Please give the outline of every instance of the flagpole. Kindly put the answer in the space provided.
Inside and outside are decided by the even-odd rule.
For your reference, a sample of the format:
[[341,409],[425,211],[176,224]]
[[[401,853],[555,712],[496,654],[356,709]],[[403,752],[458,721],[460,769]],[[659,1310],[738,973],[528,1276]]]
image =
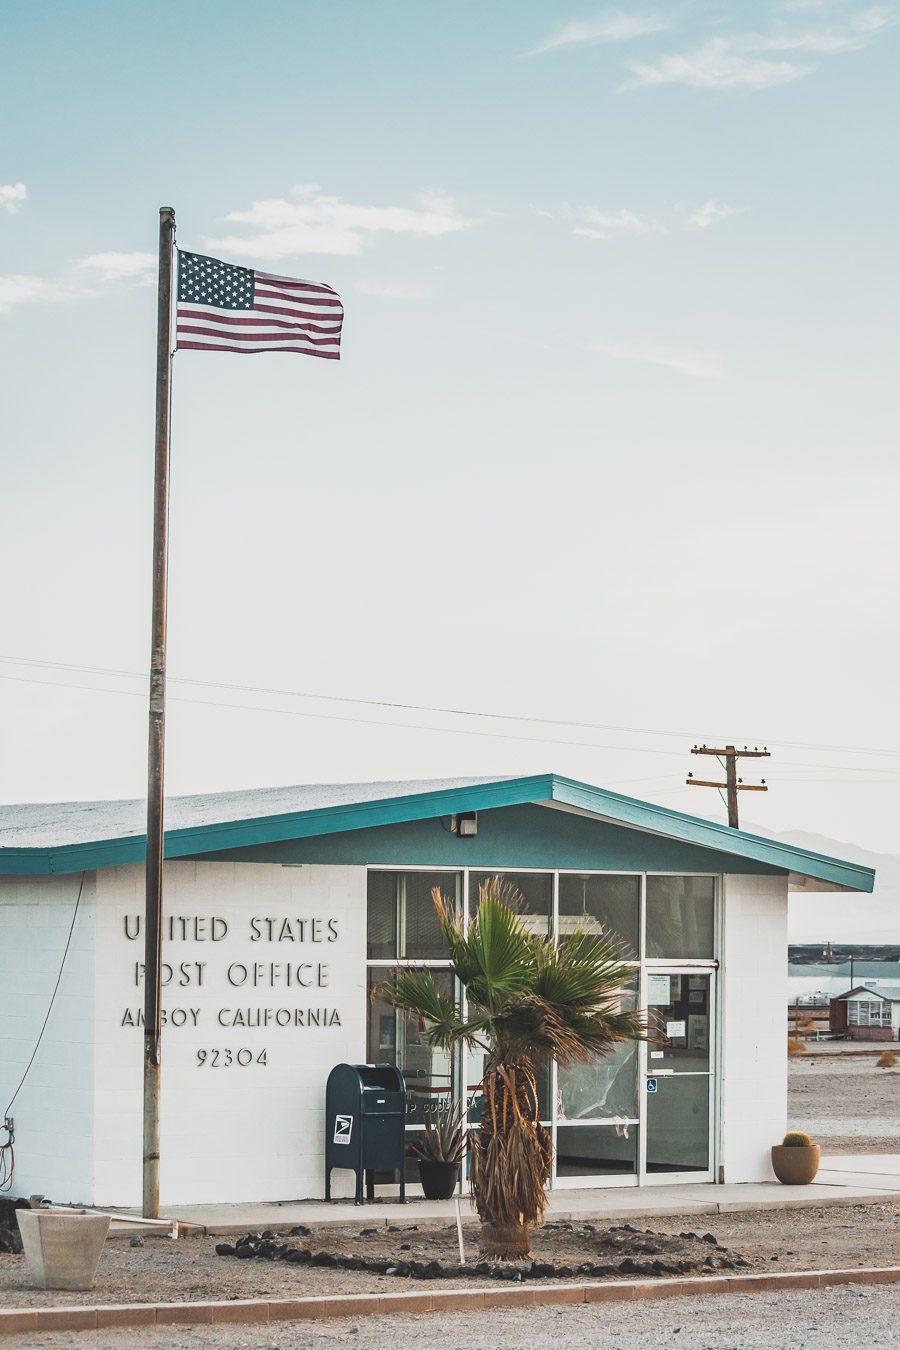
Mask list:
[[162,870],[164,843],[164,782],[168,528],[171,358],[171,310],[175,220],[174,208],[162,207],[159,213],[159,261],[155,444],[151,649],[149,705],[144,981],[143,1169],[142,1212],[148,1218],[159,1218],[161,1031]]

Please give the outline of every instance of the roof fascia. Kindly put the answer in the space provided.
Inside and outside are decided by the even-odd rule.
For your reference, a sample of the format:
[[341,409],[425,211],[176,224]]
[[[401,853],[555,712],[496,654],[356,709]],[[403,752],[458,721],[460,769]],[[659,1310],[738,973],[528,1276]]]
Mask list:
[[[371,828],[481,809],[486,810],[531,803],[551,796],[552,775],[538,775],[363,802],[348,803],[306,811],[208,824],[165,832],[165,858],[172,858],[282,841]],[[0,874],[57,874],[111,867],[144,861],[146,849],[145,835],[50,848],[0,849]]]
[[829,883],[829,887],[870,893],[874,887],[874,870],[776,841],[753,835],[715,822],[705,821],[659,806],[626,797],[573,780],[553,775],[552,800],[580,808],[615,824],[626,825],[780,868],[787,872]]

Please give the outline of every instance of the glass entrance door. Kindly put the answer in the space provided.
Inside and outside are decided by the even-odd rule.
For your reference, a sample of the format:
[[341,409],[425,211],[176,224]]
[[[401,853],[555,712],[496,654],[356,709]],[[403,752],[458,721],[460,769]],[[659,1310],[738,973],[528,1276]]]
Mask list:
[[713,971],[653,970],[646,975],[647,1010],[655,1041],[648,1044],[642,1094],[645,1118],[642,1179],[650,1184],[668,1180],[711,1180],[713,1171],[714,1041],[715,978]]

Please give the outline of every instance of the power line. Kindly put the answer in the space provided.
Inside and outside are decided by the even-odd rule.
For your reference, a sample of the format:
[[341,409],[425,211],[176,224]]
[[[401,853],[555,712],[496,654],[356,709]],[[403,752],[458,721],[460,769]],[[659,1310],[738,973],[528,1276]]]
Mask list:
[[[488,739],[552,745],[576,749],[599,749],[619,753],[638,753],[681,757],[681,752],[661,748],[606,744],[597,742],[521,735],[496,731],[481,731],[464,727],[445,727],[364,717],[356,717],[209,699],[197,699],[175,694],[169,696],[170,701],[200,707],[269,714],[381,727],[397,730],[421,731],[444,735],[460,735]],[[133,698],[145,698],[144,691],[112,688],[0,674],[0,680],[66,690]],[[900,782],[897,769],[874,770],[886,776],[880,778],[858,779],[824,778],[779,778],[779,782],[823,784],[870,785],[891,786]],[[618,780],[624,784],[676,779],[677,773],[663,773]],[[795,767],[824,769],[857,773],[874,771],[853,766],[817,765],[798,763]],[[122,672],[130,678],[144,678],[130,672]]]
[[[482,731],[465,727],[440,727],[418,723],[390,721],[382,719],[313,712],[307,710],[278,708],[208,699],[195,699],[178,695],[169,695],[171,701],[202,707],[223,708],[346,723],[387,727],[396,730],[415,730],[450,735],[517,741],[522,742],[655,755],[680,756],[680,752],[650,747],[620,746],[588,741],[563,740],[558,738],[521,735],[498,731]],[[72,689],[84,692],[110,694],[119,696],[143,698],[144,692],[124,689],[114,689],[85,685],[72,685],[62,681],[45,681],[0,674],[0,680],[39,685],[44,687]]]
[[[169,675],[169,682],[194,687],[347,704],[406,712],[424,712],[447,716],[514,722],[591,731],[601,730],[633,735],[652,735],[673,738],[689,737],[692,733],[651,728],[496,712],[348,696],[175,676]],[[148,677],[144,673],[112,668],[0,655],[0,663],[145,681]],[[790,748],[830,751],[900,759],[900,751],[795,741],[779,741],[779,745]],[[588,745],[595,748],[663,754],[681,754],[657,748],[615,746],[527,737],[504,737],[497,733],[497,738],[534,740],[538,743]],[[872,772],[871,767],[811,763],[782,760],[785,767],[836,769],[848,772]],[[133,692],[114,689],[99,689],[95,686],[67,685],[62,682],[33,680],[26,677],[0,676],[22,682],[119,694]],[[209,700],[191,700],[181,697],[179,701],[197,703],[201,706],[215,706],[291,714],[291,710],[266,708],[247,704],[233,704]],[[300,713],[295,715],[366,723],[369,719],[353,719],[309,713]],[[442,731],[451,729],[425,727],[388,722],[372,723],[390,726],[406,725],[414,729]],[[900,769],[884,769],[883,773],[900,773]]]

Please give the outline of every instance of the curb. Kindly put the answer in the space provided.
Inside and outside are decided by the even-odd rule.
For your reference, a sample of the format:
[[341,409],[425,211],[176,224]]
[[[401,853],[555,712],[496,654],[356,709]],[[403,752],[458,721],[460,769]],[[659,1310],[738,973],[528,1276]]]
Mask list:
[[768,1292],[812,1289],[835,1285],[900,1283],[900,1266],[738,1275],[716,1275],[678,1279],[614,1281],[591,1283],[458,1289],[395,1293],[313,1296],[276,1300],[242,1300],[22,1309],[0,1309],[0,1335],[59,1330],[97,1330],[167,1325],[217,1325],[243,1323],[272,1323],[336,1317],[431,1312],[657,1299],[712,1294]]
[[[741,1212],[887,1204],[900,1202],[900,1188],[888,1190],[868,1189],[863,1193],[846,1194],[847,1188],[825,1180],[815,1183],[821,1194],[798,1196],[787,1195],[761,1203],[758,1199],[693,1201],[675,1200],[644,1205],[640,1203],[612,1211],[600,1209],[560,1209],[547,1212],[546,1221],[581,1223],[603,1221],[608,1224],[617,1222],[683,1216],[686,1222],[697,1217]],[[403,1215],[385,1215],[367,1206],[348,1216],[339,1217],[308,1215],[300,1219],[290,1216],[267,1215],[256,1224],[244,1219],[242,1223],[185,1221],[172,1216],[185,1236],[229,1237],[264,1228],[287,1231],[292,1225],[301,1224],[314,1230],[359,1223],[376,1228],[414,1222],[455,1224],[453,1210],[441,1215],[417,1216],[413,1205]],[[463,1222],[478,1220],[473,1210],[462,1214]]]
[[[659,1204],[644,1208],[638,1205],[613,1211],[589,1210],[563,1210],[548,1212],[545,1221],[584,1223],[602,1220],[608,1224],[638,1220],[651,1221],[655,1218],[683,1217],[688,1222],[699,1217],[744,1212],[798,1210],[845,1206],[876,1205],[900,1202],[900,1190],[867,1190],[865,1195],[840,1193],[845,1189],[829,1183],[821,1182],[824,1195],[779,1198],[761,1205],[758,1200],[746,1200]],[[179,1220],[179,1229],[184,1228],[185,1235],[217,1237],[238,1236],[262,1227],[286,1231],[294,1222],[286,1217],[279,1223],[276,1216],[267,1216],[264,1224],[218,1222],[185,1224]],[[365,1209],[349,1218],[309,1217],[296,1221],[315,1231],[359,1222],[371,1227],[391,1226],[416,1221],[415,1211],[400,1217],[366,1213]],[[451,1212],[446,1215],[421,1219],[424,1223],[455,1223]],[[477,1220],[477,1214],[462,1214],[463,1222]]]

